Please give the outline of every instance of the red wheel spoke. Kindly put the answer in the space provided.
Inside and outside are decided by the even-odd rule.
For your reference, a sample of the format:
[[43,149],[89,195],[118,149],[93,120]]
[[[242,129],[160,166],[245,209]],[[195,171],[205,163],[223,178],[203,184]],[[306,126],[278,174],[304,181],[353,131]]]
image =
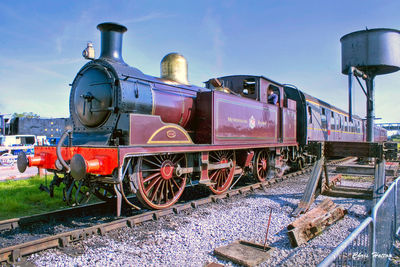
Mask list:
[[214,177],[217,173],[217,171],[214,171],[210,177],[209,176],[210,180],[214,180]]
[[154,178],[157,178],[155,177],[162,175],[158,172],[156,173],[155,173],[147,177],[143,180],[143,184],[146,184],[144,183],[148,182]]
[[167,198],[165,198],[163,191],[164,193],[164,189],[166,181],[164,180],[162,180],[161,183],[161,188],[158,200],[158,204],[160,204],[162,199],[164,198],[165,200],[165,202],[167,202]]
[[162,179],[161,177],[160,177],[156,179],[151,182],[147,188],[145,188],[144,192],[147,196],[149,192],[154,186],[154,185]]
[[170,187],[170,188],[173,198],[175,198],[175,193],[174,193],[172,181],[173,181],[175,180],[173,178],[171,182],[171,180],[169,180],[169,183],[168,183]]
[[219,158],[214,156],[215,155],[210,154],[209,157],[213,158],[216,162],[219,162],[221,160]]
[[166,204],[169,200],[169,195],[168,197],[169,193],[169,187],[168,189],[169,181],[169,180],[168,180],[164,182],[164,191],[165,189],[164,196],[165,202]]
[[215,182],[215,188],[218,188],[219,186],[219,173],[217,170],[215,173],[215,179],[212,180]]
[[221,183],[223,179],[223,178],[222,174],[219,170],[218,173],[218,177],[217,178],[218,184],[217,182],[217,187],[219,187],[223,184]]
[[175,163],[179,163],[184,157],[185,156],[181,156],[178,160],[174,160],[176,156],[175,155],[173,159],[170,160],[175,164]]
[[159,156],[154,156],[154,158],[157,162],[158,161],[161,165],[163,161],[162,159],[162,156],[161,155]]
[[160,168],[158,169],[144,169],[141,171],[146,172],[156,172],[154,171],[159,172],[161,169]]
[[269,167],[268,163],[269,153],[264,150],[262,151],[260,151],[256,157],[256,161],[255,163],[257,167],[254,171],[253,173],[256,177],[258,181],[262,182],[266,179]]
[[183,168],[187,168],[187,160],[185,154],[172,154],[168,155],[161,155],[141,157],[138,160],[133,173],[131,180],[133,183],[135,179],[139,186],[136,195],[139,201],[147,207],[153,209],[161,209],[169,207],[178,201],[179,197],[181,196],[186,185],[187,174],[185,174],[180,177],[176,176],[174,169],[177,167],[178,163]]
[[161,167],[161,164],[158,164],[154,162],[149,160],[149,159],[144,158],[143,160],[147,162],[156,166]]
[[162,182],[161,180],[160,182],[158,182],[156,187],[153,191],[152,193],[151,200],[153,203],[154,199],[159,191],[159,188]]
[[220,172],[218,171],[215,172],[214,180],[217,182],[219,182],[220,176]]
[[176,179],[171,179],[175,185],[178,189],[178,191],[180,187],[175,180]]
[[234,151],[211,151],[209,154],[209,162],[213,164],[219,164],[233,162],[232,168],[226,168],[208,171],[209,179],[215,183],[209,187],[214,194],[220,194],[226,191],[229,187],[233,180],[234,173],[235,167],[235,156]]

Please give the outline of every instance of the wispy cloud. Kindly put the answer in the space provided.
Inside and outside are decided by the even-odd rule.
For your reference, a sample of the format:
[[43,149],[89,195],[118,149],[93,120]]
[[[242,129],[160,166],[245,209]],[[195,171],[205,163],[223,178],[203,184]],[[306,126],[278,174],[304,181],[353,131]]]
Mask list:
[[207,30],[211,38],[213,47],[213,50],[215,57],[216,64],[217,70],[215,71],[219,72],[222,70],[223,66],[224,48],[225,44],[224,39],[224,35],[220,22],[216,19],[219,17],[215,15],[212,9],[208,9],[208,10],[203,20]]
[[171,14],[167,14],[159,12],[153,12],[143,16],[130,19],[124,20],[121,21],[122,24],[127,24],[136,23],[147,22],[153,20],[165,19],[174,17],[177,15]]
[[52,66],[57,65],[70,64],[81,61],[81,59],[63,59],[48,61],[33,61],[21,60],[13,58],[0,58],[1,63],[2,62],[3,66],[7,66],[7,68],[11,68],[20,69],[21,72],[25,72],[43,74],[53,77],[58,78],[70,78],[56,71],[52,70]]
[[58,54],[64,53],[63,52],[64,47],[67,47],[69,42],[74,39],[78,36],[86,36],[90,35],[90,32],[82,32],[86,30],[86,26],[94,24],[93,14],[87,10],[83,10],[78,14],[77,14],[75,19],[63,24],[59,32],[55,34],[53,39],[55,50]]

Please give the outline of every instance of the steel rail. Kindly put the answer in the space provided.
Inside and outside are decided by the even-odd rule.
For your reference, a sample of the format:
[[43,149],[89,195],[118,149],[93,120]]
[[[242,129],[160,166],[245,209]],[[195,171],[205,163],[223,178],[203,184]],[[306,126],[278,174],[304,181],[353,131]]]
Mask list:
[[109,202],[102,202],[96,203],[83,205],[54,211],[35,215],[30,216],[26,216],[18,218],[9,219],[0,221],[0,231],[11,230],[21,227],[27,226],[34,223],[56,221],[62,218],[68,218],[74,216],[92,216],[98,212],[105,213],[110,212],[110,213],[115,211],[115,203]]

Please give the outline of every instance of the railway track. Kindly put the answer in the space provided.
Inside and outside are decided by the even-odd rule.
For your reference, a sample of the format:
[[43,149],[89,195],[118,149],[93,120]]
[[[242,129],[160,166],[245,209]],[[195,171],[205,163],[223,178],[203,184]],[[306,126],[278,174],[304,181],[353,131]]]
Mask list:
[[27,227],[31,225],[31,224],[43,222],[43,223],[60,220],[60,218],[66,218],[82,216],[92,216],[97,214],[100,212],[108,214],[114,212],[115,207],[114,203],[108,202],[100,202],[98,203],[90,204],[59,210],[51,212],[45,213],[29,216],[18,218],[16,218],[0,221],[0,231],[12,230],[23,227]]
[[[214,195],[190,201],[186,203],[174,205],[173,207],[162,210],[148,211],[104,223],[100,223],[92,226],[64,232],[11,246],[0,248],[0,263],[5,262],[16,263],[23,257],[33,253],[52,248],[61,247],[66,247],[71,243],[79,241],[93,235],[104,235],[110,231],[126,227],[133,227],[138,224],[148,221],[157,220],[162,217],[173,214],[178,214],[184,210],[193,209],[206,204],[219,201],[220,199],[229,198],[236,195],[240,195],[260,189],[264,189],[283,180],[291,178],[310,172],[312,168],[309,167],[303,170],[290,173],[279,178],[274,178],[262,183],[261,182],[236,188],[219,195]],[[14,229],[43,221],[47,221],[58,217],[75,216],[84,214],[89,216],[99,211],[111,210],[114,206],[113,203],[98,203],[49,213],[3,221],[0,221],[0,229]],[[346,158],[329,162],[329,165],[337,164],[350,160]]]

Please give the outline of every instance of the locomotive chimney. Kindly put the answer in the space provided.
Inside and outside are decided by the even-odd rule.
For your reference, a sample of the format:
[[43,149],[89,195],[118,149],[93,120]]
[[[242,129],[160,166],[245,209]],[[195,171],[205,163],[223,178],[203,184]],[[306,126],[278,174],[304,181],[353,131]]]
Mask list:
[[125,26],[114,23],[100,23],[97,27],[101,32],[101,50],[100,59],[105,59],[119,62],[125,64],[122,58],[122,39],[123,33],[127,31],[127,29]]

